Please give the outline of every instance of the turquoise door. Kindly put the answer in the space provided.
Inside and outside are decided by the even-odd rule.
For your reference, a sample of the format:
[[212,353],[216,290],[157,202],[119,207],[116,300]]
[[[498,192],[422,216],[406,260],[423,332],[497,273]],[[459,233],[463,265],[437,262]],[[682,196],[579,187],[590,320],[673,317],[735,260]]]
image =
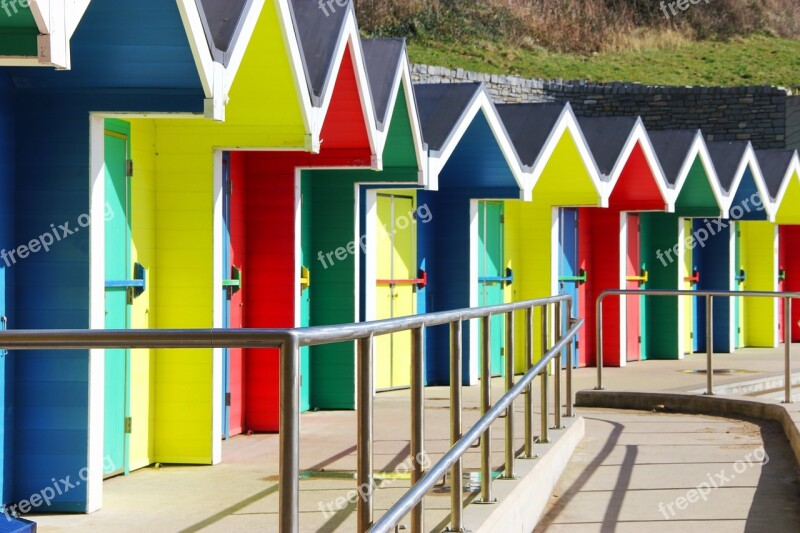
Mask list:
[[[478,260],[479,274],[479,306],[486,306],[504,304],[504,290],[506,274],[504,267],[503,210],[503,202],[481,201],[479,205],[479,256]],[[504,363],[505,323],[503,314],[491,317],[491,371],[493,376],[504,376]]]
[[[311,297],[311,273],[308,266],[313,262],[313,253],[307,252],[313,247],[311,231],[309,231],[312,226],[311,199],[310,191],[311,187],[310,179],[306,178],[302,180],[300,201],[301,219],[301,265],[299,274],[300,278],[300,327],[307,327],[311,325],[311,307],[310,303]],[[300,395],[301,411],[308,411],[310,407],[310,347],[302,347],[300,351],[300,364],[301,378]]]
[[[127,175],[128,135],[107,122],[105,136],[105,194],[106,206],[116,215],[105,223],[105,275],[107,281],[127,280],[132,277],[130,235],[130,185]],[[104,465],[116,465],[115,469],[103,472],[106,477],[129,471],[128,454],[128,444],[129,390],[130,354],[127,349],[105,350],[104,423]],[[111,286],[107,283],[105,295],[105,329],[128,329],[130,325],[130,299],[132,295],[126,286]]]
[[[578,315],[580,285],[586,281],[585,274],[579,267],[578,209],[570,208],[561,208],[559,214],[559,284],[560,294],[568,294],[572,296],[573,308],[573,315]],[[573,366],[577,367],[579,360],[579,346],[576,337],[572,341]],[[567,323],[566,306],[563,306],[562,329]],[[562,362],[565,367],[567,362],[565,350]]]

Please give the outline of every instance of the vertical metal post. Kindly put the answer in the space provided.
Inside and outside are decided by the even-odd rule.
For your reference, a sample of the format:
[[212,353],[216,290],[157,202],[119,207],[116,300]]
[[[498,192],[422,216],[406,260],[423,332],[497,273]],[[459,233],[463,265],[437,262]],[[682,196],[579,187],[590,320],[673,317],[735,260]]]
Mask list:
[[299,457],[300,435],[300,388],[299,343],[296,337],[292,336],[281,345],[280,358],[280,396],[279,445],[279,528],[282,533],[299,533]]
[[[506,314],[505,329],[505,345],[506,350],[505,363],[505,391],[509,392],[514,385],[514,366],[515,360],[514,337],[514,329],[515,323],[513,311]],[[515,458],[514,443],[514,404],[513,400],[507,409],[505,423],[505,464],[504,479],[512,479],[515,477],[514,472],[514,462]]]
[[786,297],[784,300],[784,332],[785,354],[785,396],[784,403],[792,403],[792,367],[791,354],[792,332],[792,312],[791,307],[792,301],[791,297]]
[[713,296],[707,294],[706,299],[706,332],[707,354],[707,388],[706,395],[713,395],[713,342]]
[[[561,421],[561,374],[563,349],[554,359],[554,428],[559,430],[562,426]],[[554,343],[560,342],[562,335],[562,306],[560,301],[555,303],[555,325],[554,323],[555,334]]]
[[[455,445],[462,437],[462,321],[457,321],[450,324],[450,438],[451,446]],[[451,468],[451,531],[461,531],[463,527],[463,485],[462,458],[458,458]]]
[[371,334],[368,338],[357,340],[357,429],[358,433],[357,450],[357,479],[359,495],[357,506],[357,531],[362,532],[368,531],[373,522],[373,493],[375,487],[373,473],[373,338]]
[[[534,457],[533,450],[533,419],[532,421],[533,412],[532,405],[533,401],[532,394],[533,388],[530,384],[526,390],[524,407],[525,411],[525,442],[524,447],[525,457],[529,459]],[[533,324],[534,318],[533,307],[526,309],[526,320],[525,363],[524,369],[526,373],[533,366]]]
[[[566,408],[565,417],[574,417],[574,406],[572,382],[573,358],[573,342],[568,342],[566,349],[567,360],[566,375]],[[572,300],[568,300],[566,303],[566,317],[567,321],[566,326],[567,331],[572,328]]]
[[[491,317],[487,316],[481,318],[481,330],[482,334],[481,353],[482,372],[481,377],[481,416],[485,416],[491,406]],[[481,503],[489,503],[493,502],[492,493],[491,445],[491,425],[481,437]]]
[[[540,442],[545,443],[549,442],[548,427],[548,372],[545,366],[541,374],[541,429]],[[547,317],[549,306],[546,305],[541,307],[541,316],[542,338],[541,336],[542,352],[541,356],[543,359],[548,350],[548,317]]]
[[596,305],[596,354],[597,376],[597,385],[595,390],[604,390],[603,381],[603,310],[602,305],[604,298],[602,294],[598,299]]
[[[423,476],[424,448],[424,335],[425,327],[412,330],[411,393],[412,412],[411,417],[411,439],[410,448],[413,467],[411,474],[411,486],[415,485]],[[424,499],[411,510],[411,533],[422,533],[424,524]]]

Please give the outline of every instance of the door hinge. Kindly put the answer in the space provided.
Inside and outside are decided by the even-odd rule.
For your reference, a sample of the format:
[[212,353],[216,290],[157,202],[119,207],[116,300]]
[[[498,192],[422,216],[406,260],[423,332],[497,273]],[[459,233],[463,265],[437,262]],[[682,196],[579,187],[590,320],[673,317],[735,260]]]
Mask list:
[[500,354],[501,356],[505,356],[505,351],[504,347],[501,347],[500,350]]
[[125,428],[124,427],[126,435],[127,434],[131,434],[132,432],[132,417],[126,417],[124,422]]
[[225,394],[225,405],[226,407],[230,407],[231,405],[231,393],[229,392]]
[[692,331],[690,334],[690,339],[694,339],[694,335]]
[[229,196],[231,196],[233,191],[233,186],[231,178],[226,181],[226,194]]
[[641,344],[642,342],[642,337],[640,336],[638,336],[638,344]]
[[741,327],[738,327],[737,330],[738,333],[741,333],[742,331]]
[[132,159],[128,159],[125,163],[126,177],[133,177],[134,175],[134,163]]
[[580,346],[580,341],[578,340],[575,341],[575,346],[576,350],[578,350]]
[[134,300],[135,292],[134,287],[127,287],[126,290],[126,295],[127,305],[132,305]]

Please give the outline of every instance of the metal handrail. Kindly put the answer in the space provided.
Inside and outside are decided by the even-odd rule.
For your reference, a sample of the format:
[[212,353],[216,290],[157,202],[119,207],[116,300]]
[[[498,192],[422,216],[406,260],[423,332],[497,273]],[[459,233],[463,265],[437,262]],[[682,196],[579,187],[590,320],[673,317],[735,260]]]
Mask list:
[[[552,359],[561,357],[563,351],[577,334],[584,323],[584,319],[577,319],[569,330],[546,354],[475,423],[472,427],[420,480],[377,521],[370,531],[376,533],[388,533],[397,525],[402,518],[415,507],[446,473],[448,469],[460,459],[470,448],[473,442],[480,438],[495,421],[509,409],[515,399],[522,395],[531,384],[534,378],[547,371],[547,366]],[[556,405],[557,413],[560,408]]]
[[649,289],[645,290],[606,290],[599,295],[596,302],[597,384],[596,390],[604,390],[603,383],[603,318],[602,303],[607,296],[673,296],[706,297],[706,320],[707,386],[706,395],[714,395],[713,372],[713,299],[717,297],[735,298],[744,297],[783,299],[785,303],[784,308],[784,362],[785,380],[784,403],[792,403],[791,390],[791,349],[792,313],[791,306],[792,300],[800,298],[800,292],[740,291],[684,290],[670,290]]
[[[506,409],[506,435],[513,434],[513,413],[511,404],[523,391],[527,392],[525,404],[525,455],[532,459],[531,382],[536,373],[542,376],[542,441],[547,442],[547,372],[543,372],[544,365],[566,346],[568,361],[566,415],[572,416],[571,380],[572,366],[571,345],[568,341],[582,324],[582,320],[576,321],[567,336],[562,341],[559,323],[562,303],[566,304],[567,314],[571,316],[572,299],[568,294],[511,304],[441,312],[356,324],[288,329],[183,329],[137,330],[26,330],[0,331],[0,349],[19,350],[62,350],[91,349],[280,348],[279,495],[279,527],[281,532],[295,532],[300,530],[299,517],[300,377],[299,354],[301,347],[352,341],[357,344],[358,404],[358,482],[372,487],[373,361],[372,352],[374,337],[408,330],[412,331],[412,424],[411,449],[415,464],[412,470],[412,484],[421,486],[424,477],[419,459],[423,451],[424,379],[424,332],[427,327],[449,324],[451,329],[451,443],[471,442],[468,437],[461,437],[461,333],[464,320],[481,319],[484,337],[484,365],[488,365],[491,328],[490,316],[504,314],[509,325],[506,369],[510,375],[513,370],[513,312],[526,310],[526,365],[539,371],[529,370],[521,381],[512,387],[514,376],[507,377],[507,393],[494,407],[484,402],[483,420],[487,421],[483,430],[473,428],[467,435],[487,434],[481,441],[483,469],[488,470],[491,453],[490,424]],[[443,470],[452,465],[454,490],[451,498],[453,526],[460,530],[462,521],[461,466],[460,456],[438,470]],[[542,351],[547,357],[533,365],[533,308],[542,307]],[[372,524],[372,498],[371,494],[359,500],[358,512],[359,531],[366,531]],[[548,351],[547,312],[551,304],[555,306],[557,334],[555,346]],[[422,503],[417,499],[412,506],[412,531],[422,531]],[[506,473],[513,472],[513,441],[506,440]],[[556,422],[560,422],[561,390],[557,379],[554,394],[556,406]],[[482,397],[489,399],[491,379],[481,379]],[[491,495],[491,474],[482,478],[482,493]],[[417,497],[413,495],[402,501],[404,506]],[[385,516],[380,523],[387,524]]]

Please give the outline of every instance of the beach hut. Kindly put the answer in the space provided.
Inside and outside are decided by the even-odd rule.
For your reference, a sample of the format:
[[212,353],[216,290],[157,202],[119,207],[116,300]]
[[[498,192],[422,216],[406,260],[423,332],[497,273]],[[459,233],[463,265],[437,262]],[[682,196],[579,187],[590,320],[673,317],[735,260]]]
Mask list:
[[[430,179],[432,192],[418,192],[418,204],[426,206],[431,218],[428,222],[417,226],[418,260],[428,275],[422,304],[427,312],[497,304],[507,301],[505,288],[514,284],[516,275],[510,269],[504,249],[504,223],[503,200],[512,198],[524,200],[530,198],[530,186],[523,167],[485,87],[477,83],[460,84],[432,84],[415,86],[415,94],[419,106],[423,136],[430,150]],[[449,383],[449,334],[445,328],[435,328],[428,331],[426,352],[428,356],[426,371],[429,384]],[[465,384],[475,384],[480,376],[478,350],[480,334],[476,323],[464,324],[465,355],[463,377]],[[504,374],[504,324],[501,316],[492,321],[491,350],[491,375]]]
[[[587,207],[578,209],[578,235],[579,263],[583,265],[586,273],[585,296],[586,343],[576,363],[581,366],[596,364],[596,300],[602,292],[609,289],[633,289],[646,288],[651,259],[641,254],[640,213],[674,211],[675,189],[669,187],[643,123],[639,117],[578,117],[579,125],[598,165],[609,195],[609,207],[605,209]],[[641,333],[645,330],[640,326],[646,318],[646,311],[639,296],[607,298],[603,307],[604,333],[603,342],[604,364],[611,366],[623,366],[628,362],[646,358],[646,342]]]
[[[775,220],[778,225],[778,261],[773,266],[773,276],[776,280],[778,289],[787,292],[800,292],[800,262],[798,252],[800,244],[800,161],[795,150],[776,150],[757,150],[756,155],[775,208]],[[800,303],[793,299],[792,306],[791,336],[793,342],[800,340],[800,327],[798,319],[800,315]],[[779,342],[783,342],[784,312],[784,302],[780,300],[778,313],[779,317]]]
[[[577,224],[579,207],[588,206],[608,207],[608,187],[602,180],[595,161],[574,114],[569,104],[550,103],[546,104],[505,104],[497,107],[524,165],[531,168],[533,188],[531,203],[505,201],[505,247],[507,260],[515,275],[515,283],[508,289],[514,301],[545,297],[565,293],[571,294],[577,303],[572,316],[584,316],[590,303],[585,298],[586,265],[581,263]],[[574,356],[578,359],[586,340],[584,329],[574,347]],[[518,346],[524,346],[524,324],[519,320],[515,337]],[[524,355],[520,351],[516,363],[516,372],[527,370]],[[541,321],[535,317],[535,328],[539,328]],[[535,350],[538,355],[541,347],[536,342]]]
[[[692,228],[699,245],[694,248],[694,259],[700,278],[697,288],[707,290],[776,290],[760,288],[775,286],[777,277],[776,266],[767,266],[777,262],[777,253],[771,249],[777,241],[777,231],[772,221],[774,217],[773,202],[754,150],[750,142],[709,142],[708,148],[727,202],[728,220],[695,219]],[[729,353],[742,346],[773,345],[763,339],[775,328],[777,317],[777,301],[748,298],[717,298],[714,302],[713,314],[714,352]],[[706,351],[706,300],[698,297],[695,318],[696,326],[695,351]]]
[[[695,290],[700,277],[692,255],[696,247],[693,238],[693,218],[725,216],[728,203],[724,195],[707,147],[700,131],[650,131],[650,138],[669,185],[675,190],[675,213],[644,213],[640,215],[642,255],[651,266],[648,272],[647,289]],[[643,337],[646,343],[644,349],[650,359],[674,359],[695,351],[693,344],[696,338],[697,326],[694,322],[696,315],[694,298],[676,298],[648,296],[645,300],[646,317]]]
[[[206,3],[186,0],[167,2],[152,0],[122,4],[105,0],[94,0],[88,6],[70,41],[71,71],[3,67],[2,84],[14,106],[5,116],[5,124],[14,128],[14,243],[26,242],[28,248],[8,250],[9,268],[14,270],[15,301],[8,322],[18,329],[103,328],[126,324],[141,328],[148,297],[140,296],[135,304],[126,304],[129,287],[148,291],[135,276],[136,250],[123,240],[118,251],[132,261],[128,269],[106,273],[105,224],[109,218],[109,233],[135,223],[124,199],[130,185],[131,166],[127,162],[132,149],[124,129],[109,119],[126,113],[210,116],[222,111],[235,68],[215,62],[202,23]],[[136,437],[154,424],[148,401],[139,402],[127,384],[148,361],[133,353],[76,350],[71,352],[31,351],[14,369],[13,486],[6,499],[23,500],[51,483],[52,477],[70,473],[83,481],[51,502],[47,511],[88,512],[101,507],[103,477],[134,468],[153,448]],[[240,1],[243,19],[248,21],[255,8]],[[106,180],[115,187],[106,198]],[[112,308],[106,321],[106,295]],[[126,389],[123,395],[113,394],[110,389]],[[48,128],[37,126],[46,116]],[[239,39],[246,45],[247,31]],[[219,22],[206,14],[215,27]]]

